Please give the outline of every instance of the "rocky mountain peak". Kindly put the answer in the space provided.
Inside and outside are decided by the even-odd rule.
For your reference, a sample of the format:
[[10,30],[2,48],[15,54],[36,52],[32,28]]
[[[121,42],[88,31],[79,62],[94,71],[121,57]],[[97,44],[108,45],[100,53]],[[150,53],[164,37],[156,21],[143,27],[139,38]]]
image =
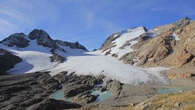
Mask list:
[[49,39],[51,39],[49,35],[46,31],[39,29],[36,29],[32,30],[29,34],[29,39],[33,40],[36,39],[40,38],[41,37],[45,37]]
[[185,18],[182,18],[175,23],[176,27],[177,28],[181,28],[187,25],[191,22],[191,19],[187,17],[183,17]]
[[25,39],[28,37],[23,33],[16,33],[14,34],[13,34],[9,36],[3,40],[2,39],[1,43],[10,47],[17,46],[15,47],[23,48],[29,45],[29,40]]
[[138,30],[142,30],[146,32],[147,32],[147,28],[143,26],[138,26],[140,27],[135,27],[124,30],[121,31],[120,34],[133,32],[134,31]]
[[15,46],[19,48],[23,48],[27,47],[31,44],[30,42],[34,41],[39,45],[44,47],[48,47],[49,48],[53,51],[56,49],[61,50],[65,52],[64,47],[68,47],[74,49],[81,49],[85,51],[88,51],[87,48],[86,48],[78,42],[70,42],[58,40],[53,40],[47,32],[41,29],[36,29],[32,30],[28,35],[26,35],[23,33],[18,33],[12,34],[3,40],[1,41],[0,42],[2,44],[9,47],[13,47]]
[[38,44],[46,47],[52,48],[56,48],[57,46],[54,40],[50,37],[48,33],[43,30],[39,29],[41,30],[37,29],[34,29],[33,31],[29,33],[28,37],[30,38],[28,39],[35,40],[36,39]]

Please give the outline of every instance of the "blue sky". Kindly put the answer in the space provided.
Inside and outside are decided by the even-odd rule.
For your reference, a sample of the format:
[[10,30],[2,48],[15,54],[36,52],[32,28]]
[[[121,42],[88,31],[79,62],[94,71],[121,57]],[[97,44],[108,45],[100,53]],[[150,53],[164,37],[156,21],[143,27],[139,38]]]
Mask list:
[[195,20],[195,6],[194,8],[195,0],[0,0],[0,40],[6,37],[10,34],[17,32],[21,32],[28,33],[35,28],[42,29],[46,31],[55,39],[70,41],[79,41],[90,49],[98,48],[111,33],[121,31],[121,30],[137,26],[145,26],[150,29],[156,26],[171,23],[183,17],[187,16]]

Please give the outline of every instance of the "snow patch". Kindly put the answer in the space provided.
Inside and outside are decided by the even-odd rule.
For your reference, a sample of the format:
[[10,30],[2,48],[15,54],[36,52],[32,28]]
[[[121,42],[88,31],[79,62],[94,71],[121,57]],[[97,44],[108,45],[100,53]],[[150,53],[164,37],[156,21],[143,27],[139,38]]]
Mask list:
[[[117,54],[118,55],[118,59],[119,58],[128,53],[131,51],[133,51],[131,47],[133,45],[136,43],[137,43],[136,38],[137,38],[141,35],[146,32],[144,28],[145,27],[136,27],[138,28],[129,29],[126,31],[122,31],[120,37],[114,40],[113,42],[115,46],[111,48],[111,49],[104,52],[104,54],[109,51],[110,51],[111,55],[113,54]],[[125,46],[123,46],[127,43],[129,43],[129,45]]]
[[174,32],[172,35],[175,41],[176,40],[180,40],[178,36],[178,34],[177,36]]

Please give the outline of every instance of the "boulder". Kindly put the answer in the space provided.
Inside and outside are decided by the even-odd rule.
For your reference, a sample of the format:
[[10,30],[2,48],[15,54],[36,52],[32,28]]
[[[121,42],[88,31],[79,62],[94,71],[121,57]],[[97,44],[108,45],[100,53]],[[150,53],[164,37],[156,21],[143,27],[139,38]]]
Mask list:
[[122,85],[124,84],[120,83],[120,81],[115,80],[111,80],[106,82],[108,83],[106,85],[108,90],[111,91],[112,95],[116,97],[118,97],[119,96],[122,89]]

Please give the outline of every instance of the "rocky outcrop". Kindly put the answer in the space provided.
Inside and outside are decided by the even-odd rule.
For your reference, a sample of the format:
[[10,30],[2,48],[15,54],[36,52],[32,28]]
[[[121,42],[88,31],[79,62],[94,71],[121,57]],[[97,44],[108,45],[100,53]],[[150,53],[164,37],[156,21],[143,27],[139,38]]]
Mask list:
[[[185,68],[183,67],[191,69],[194,65],[194,61],[195,49],[195,42],[194,38],[195,34],[194,35],[195,29],[195,22],[188,18],[184,18],[179,20],[175,23],[169,24],[164,26],[160,26],[155,28],[140,36],[137,43],[131,47],[135,50],[126,54],[120,59],[124,61],[124,63],[135,64],[141,66],[161,66],[181,68]],[[184,76],[185,78],[185,75],[181,75],[186,72],[181,72],[183,73],[178,76]],[[169,73],[172,74],[172,75],[177,73]],[[150,33],[154,33],[152,35],[152,37]],[[186,76],[188,76],[187,73]]]
[[22,61],[22,59],[17,56],[16,56],[5,50],[4,49],[0,49],[0,75],[5,74],[7,70],[8,70],[14,67],[14,65]]
[[109,49],[115,46],[113,43],[113,41],[119,37],[120,37],[121,34],[118,32],[119,33],[114,33],[108,37],[101,47],[100,46],[100,50],[104,51]]
[[86,105],[96,101],[96,100],[98,96],[91,95],[91,92],[89,91],[85,91],[87,92],[83,92],[79,94],[72,98],[72,101],[75,102],[76,102],[82,105]]
[[107,83],[106,88],[112,92],[112,96],[113,94],[116,98],[117,97],[119,96],[122,89],[122,86],[123,84],[116,80],[111,80],[107,81]]
[[53,53],[53,54],[50,58],[51,62],[58,62],[62,63],[67,59],[55,53]]
[[35,40],[36,39],[38,44],[43,46],[48,47],[54,49],[52,48],[57,48],[57,46],[54,40],[50,38],[52,37],[49,36],[49,34],[42,30],[34,29],[33,31],[29,33],[28,37],[30,38],[28,39]]
[[69,47],[73,49],[81,49],[87,51],[87,49],[82,45],[78,42],[73,43],[71,42],[64,41],[58,40],[54,40],[50,37],[48,33],[42,30],[36,29],[33,30],[33,31],[28,34],[30,35],[28,35],[31,40],[35,40],[36,39],[38,44],[43,46],[48,47],[53,49],[60,48],[59,46],[65,47],[63,46]]
[[88,51],[86,47],[82,45],[78,42],[73,42],[75,43],[65,41],[57,40],[55,40],[56,44],[57,44],[61,46],[65,46],[69,47],[73,49],[81,49],[85,51]]
[[101,83],[102,79],[101,80],[97,80],[95,77],[91,76],[82,76],[72,75],[68,78],[67,78],[66,82],[65,82],[63,87],[64,93],[65,96],[68,97],[72,97],[77,95],[83,92],[93,89],[93,88],[96,84]]
[[50,99],[46,99],[41,102],[37,104],[30,106],[32,107],[27,108],[27,110],[57,110],[72,109],[78,108],[82,107],[78,104],[73,103],[69,102],[62,101],[60,100]]
[[15,46],[19,48],[23,48],[28,46],[29,44],[29,40],[27,40],[27,36],[23,33],[17,33],[13,34],[9,36],[0,42],[1,43],[7,46],[11,47]]
[[168,78],[172,80],[179,79],[194,79],[195,77],[195,71],[194,67],[190,67],[189,66],[185,67],[173,68],[167,71],[166,72]]
[[[132,46],[134,50],[134,51],[127,54],[122,57],[121,60],[125,63],[131,64],[135,64],[141,66],[157,66],[176,67],[166,72],[168,76],[168,78],[173,79],[187,79],[192,78],[194,71],[193,67],[194,67],[195,45],[195,36],[194,38],[195,34],[194,35],[195,29],[195,22],[192,20],[188,18],[183,18],[174,23],[163,26],[155,27],[157,28],[152,29],[152,31],[156,31],[157,34],[155,34],[151,37],[150,38],[150,34],[145,34],[141,35],[138,41],[139,42]],[[151,32],[150,30],[149,33]]]
[[137,86],[129,84],[124,84],[119,81],[115,80],[109,80],[106,82],[106,86],[107,90],[108,90],[112,93],[114,100],[113,102],[112,97],[109,101],[111,102],[109,103],[104,102],[107,104],[111,104],[113,106],[117,106],[128,105],[132,103],[136,103],[141,102],[141,101],[153,96],[155,93],[156,95],[156,91],[153,87],[147,86],[143,86],[139,85],[139,87],[137,84]]
[[131,48],[137,41],[140,35],[144,34],[148,31],[147,30],[145,27],[141,26],[140,27],[136,27],[125,30],[117,33],[113,33],[112,35],[108,37],[99,50],[105,55],[107,55],[115,57],[121,59],[121,57],[122,57],[126,54],[131,51],[132,48]]
[[0,109],[3,110],[25,110],[29,107],[33,105],[41,102],[45,99],[52,93],[58,89],[59,89],[59,83],[55,80],[46,72],[39,72],[35,73],[32,73],[20,75],[4,75],[0,77]]
[[87,75],[77,75],[73,73],[69,73],[65,71],[53,77],[60,82],[63,86],[64,95],[65,97],[69,97],[73,100],[71,101],[79,104],[84,105],[85,105],[89,103],[94,102],[96,100],[97,96],[91,95],[91,91],[95,86],[96,85],[102,83],[104,77],[98,77]]
[[193,110],[195,107],[195,92],[193,91],[188,91],[190,92],[178,93],[162,95],[158,95],[154,97],[144,101],[143,102],[138,104],[135,106],[131,106],[124,110],[130,110],[128,109],[133,110]]

